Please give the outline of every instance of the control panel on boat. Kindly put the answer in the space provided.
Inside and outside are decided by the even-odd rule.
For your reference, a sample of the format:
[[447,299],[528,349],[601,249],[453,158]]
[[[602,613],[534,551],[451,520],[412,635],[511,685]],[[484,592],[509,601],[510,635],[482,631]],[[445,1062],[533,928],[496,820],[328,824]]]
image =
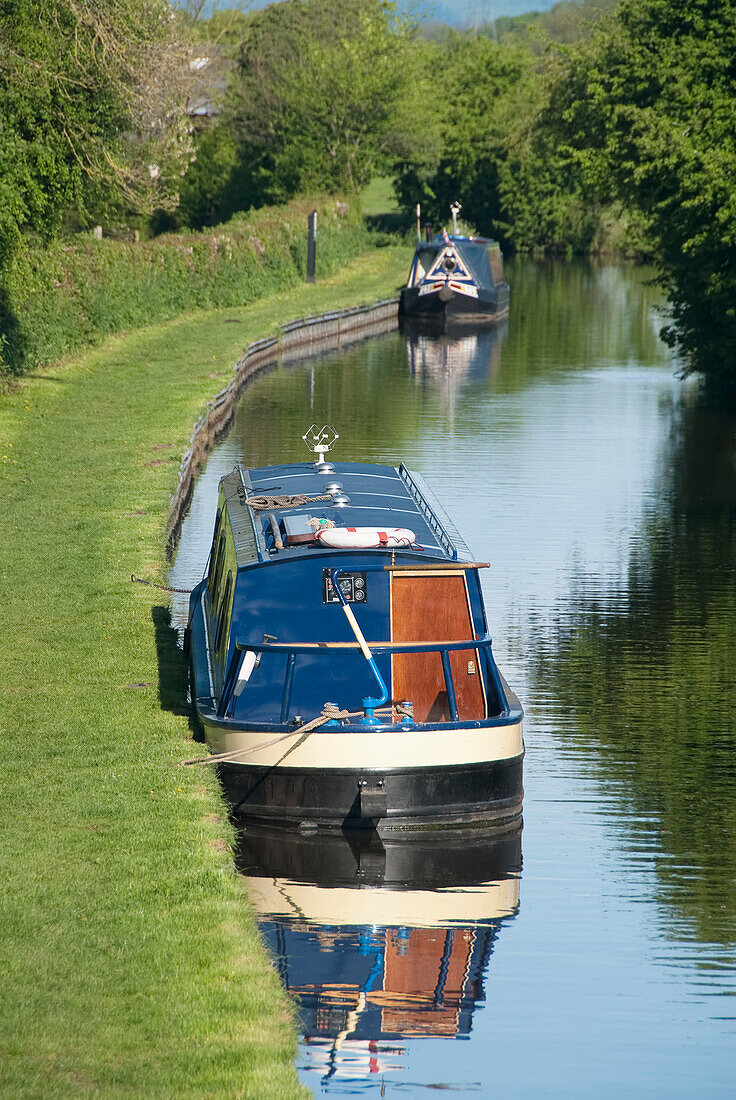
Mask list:
[[[365,602],[367,597],[367,584],[365,572],[351,572],[342,574],[338,582],[346,602]],[[339,598],[334,589],[330,569],[323,569],[322,573],[323,591],[323,603],[340,603]]]

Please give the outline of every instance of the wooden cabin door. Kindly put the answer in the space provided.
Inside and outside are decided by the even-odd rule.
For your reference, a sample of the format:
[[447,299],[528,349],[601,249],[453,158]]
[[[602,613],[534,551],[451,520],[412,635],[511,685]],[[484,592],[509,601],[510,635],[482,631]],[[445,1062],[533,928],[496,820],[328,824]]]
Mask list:
[[[391,573],[392,642],[424,642],[457,641],[475,638],[471,621],[466,580],[464,572],[442,573]],[[414,704],[414,719],[419,722],[447,722],[451,717],[440,653],[393,654],[392,661],[392,698],[396,701],[411,700]],[[459,717],[462,721],[486,718],[486,703],[477,650],[468,649],[449,653]]]

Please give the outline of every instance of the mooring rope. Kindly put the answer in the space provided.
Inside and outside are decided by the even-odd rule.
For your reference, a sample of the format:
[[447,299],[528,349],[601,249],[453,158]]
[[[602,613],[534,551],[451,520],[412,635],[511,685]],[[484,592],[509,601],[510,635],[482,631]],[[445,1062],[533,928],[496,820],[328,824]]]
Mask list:
[[252,496],[247,498],[247,504],[255,510],[276,510],[301,506],[305,504],[333,499],[330,493],[318,496],[308,496],[304,494],[291,495],[285,494],[283,495],[274,495]]
[[[232,762],[266,749],[296,735],[301,735],[296,743],[281,757],[276,766],[290,753],[294,751],[310,734],[330,720],[344,720],[361,717],[364,713],[362,710],[353,712],[342,710],[333,703],[325,703],[320,715],[294,730],[249,748],[219,753],[204,757],[199,757],[181,761],[179,766],[193,766]],[[375,715],[397,715],[412,717],[412,704],[401,703],[375,710]]]
[[131,583],[139,583],[151,587],[170,592],[185,594],[190,594],[194,590],[187,589],[164,586],[148,580],[137,577],[135,574],[131,574]]

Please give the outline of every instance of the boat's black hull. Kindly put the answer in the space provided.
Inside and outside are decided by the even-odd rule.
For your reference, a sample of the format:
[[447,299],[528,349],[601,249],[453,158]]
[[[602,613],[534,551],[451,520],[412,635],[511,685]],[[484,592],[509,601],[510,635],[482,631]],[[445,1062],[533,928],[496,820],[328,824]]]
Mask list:
[[509,306],[509,286],[503,283],[493,288],[479,288],[477,297],[461,293],[445,288],[429,293],[420,294],[421,286],[403,288],[400,295],[399,312],[401,316],[417,318],[432,321],[465,321],[469,320],[490,321],[500,321],[508,316]]
[[220,773],[225,793],[237,814],[266,823],[279,822],[301,828],[376,829],[382,835],[416,829],[432,829],[471,825],[503,830],[521,821],[523,795],[523,759],[521,755],[512,759],[450,766],[381,770],[269,768],[229,764],[220,764]]

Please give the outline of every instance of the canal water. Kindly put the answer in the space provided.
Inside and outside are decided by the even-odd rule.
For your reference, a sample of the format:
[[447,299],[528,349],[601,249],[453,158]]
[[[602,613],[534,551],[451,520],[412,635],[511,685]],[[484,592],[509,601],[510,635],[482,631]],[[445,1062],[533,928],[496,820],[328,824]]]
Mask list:
[[[482,579],[499,666],[526,706],[524,831],[495,844],[473,836],[446,843],[364,844],[244,833],[237,856],[282,979],[298,999],[303,1031],[298,1058],[299,1077],[318,1096],[430,1096],[439,1091],[497,1097],[736,1096],[736,417],[707,403],[696,380],[679,381],[671,352],[659,340],[661,302],[642,269],[605,264],[517,262],[509,266],[512,314],[503,328],[432,337],[395,333],[307,362],[264,370],[244,392],[230,432],[214,451],[199,479],[171,575],[176,587],[190,587],[202,574],[212,532],[218,479],[238,460],[255,465],[308,458],[300,437],[311,423],[332,422],[340,433],[336,459],[404,463],[425,475],[478,558],[492,563]],[[179,596],[173,615],[181,628],[187,611]]]

